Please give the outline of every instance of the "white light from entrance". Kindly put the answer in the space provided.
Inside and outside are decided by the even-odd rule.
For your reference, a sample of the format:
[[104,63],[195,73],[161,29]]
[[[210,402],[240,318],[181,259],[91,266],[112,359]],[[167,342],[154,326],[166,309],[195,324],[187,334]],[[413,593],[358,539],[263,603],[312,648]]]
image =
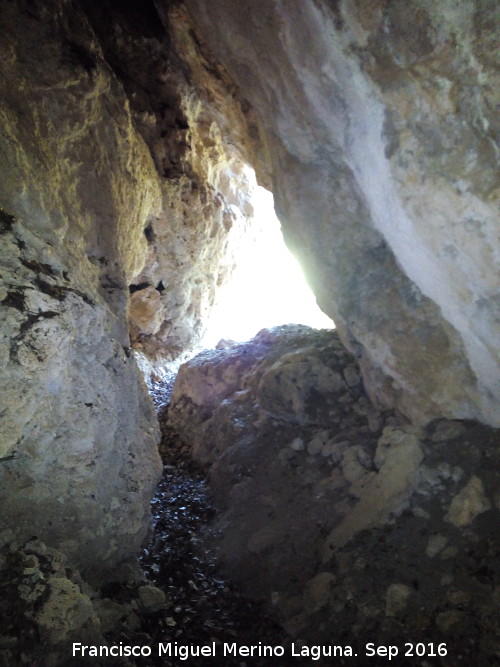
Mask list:
[[253,238],[249,235],[245,240],[245,247],[238,250],[240,254],[236,268],[229,283],[221,291],[219,300],[212,313],[202,345],[207,348],[214,347],[221,338],[242,341],[251,339],[260,329],[290,323],[304,324],[316,328],[334,328],[334,323],[318,307],[314,296],[307,284],[300,266],[285,245],[274,209],[272,193],[259,186],[252,201],[255,211],[255,224]]

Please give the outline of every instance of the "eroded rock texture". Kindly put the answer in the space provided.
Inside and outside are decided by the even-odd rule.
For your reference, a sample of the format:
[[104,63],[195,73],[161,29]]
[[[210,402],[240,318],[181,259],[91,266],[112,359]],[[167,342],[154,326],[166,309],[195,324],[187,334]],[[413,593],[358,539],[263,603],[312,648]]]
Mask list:
[[[0,659],[3,665],[35,664],[56,666],[68,664],[68,656],[73,655],[73,643],[102,646],[126,641],[147,641],[152,646],[154,639],[142,632],[142,640],[136,637],[143,628],[154,628],[158,612],[165,609],[167,602],[164,592],[144,582],[136,583],[105,585],[100,593],[83,580],[79,572],[69,567],[65,554],[34,539],[19,547],[0,551],[0,584],[3,592],[0,604],[0,613],[3,621],[0,636]],[[87,655],[83,659],[76,657],[71,661],[75,664],[116,665],[130,665],[130,661],[103,657],[91,658]]]
[[496,1],[448,0],[439,3],[415,0],[409,2],[358,0],[343,1],[259,0],[248,4],[227,0],[187,0],[187,5],[214,52],[229,69],[262,120],[267,132],[272,162],[273,188],[287,243],[301,259],[322,308],[336,321],[343,339],[361,361],[366,387],[382,405],[396,405],[412,418],[423,421],[437,415],[475,417],[498,424],[499,379],[498,272],[492,268],[498,264],[498,89],[498,7]]
[[160,192],[151,155],[133,127],[128,101],[105,61],[85,16],[67,3],[18,3],[3,3],[1,8],[0,107],[0,171],[1,275],[0,279],[2,331],[0,349],[2,372],[0,499],[2,510],[1,542],[38,536],[63,549],[78,566],[95,578],[135,554],[146,531],[150,496],[159,472],[156,419],[130,351],[126,320],[126,284],[142,267],[147,244],[142,231],[146,220],[160,206]]
[[[218,289],[230,276],[253,214],[251,195],[256,186],[255,174],[247,163],[266,165],[266,160],[257,157],[265,152],[255,115],[222,66],[207,59],[186,11],[172,3],[130,3],[85,1],[84,5],[101,42],[105,56],[123,85],[129,101],[134,124],[149,149],[159,176],[161,206],[144,229],[148,247],[144,265],[130,282],[130,323],[132,346],[154,362],[173,359],[198,343]],[[261,167],[260,179],[265,182],[267,177]]]
[[[291,480],[302,467],[310,488],[322,481],[337,455],[345,497],[328,520],[322,507],[317,518],[327,545],[342,549],[367,519],[372,531],[390,507],[404,508],[422,487],[414,475],[428,455],[426,435],[403,429],[401,439],[379,432],[384,423],[379,409],[396,407],[417,424],[444,416],[498,423],[498,242],[498,22],[494,0],[394,1],[258,0],[248,3],[229,1],[20,0],[0,3],[0,170],[1,306],[0,543],[21,544],[35,535],[66,553],[70,562],[95,579],[136,553],[147,526],[148,503],[159,469],[156,420],[130,349],[131,345],[153,363],[173,358],[197,342],[217,288],[227,279],[252,212],[248,197],[256,182],[248,164],[253,165],[262,184],[272,185],[288,243],[303,262],[322,308],[337,321],[342,339],[359,362],[360,370],[342,371],[346,354],[335,341],[310,352],[284,350],[240,388],[247,361],[228,362],[226,375],[213,386],[197,382],[183,392],[202,408],[198,432],[187,431],[201,457],[205,446],[199,439],[239,399],[224,400],[247,389],[269,417],[256,427],[270,458],[276,430],[293,437],[271,466],[291,465]],[[465,530],[490,511],[492,478],[478,465],[479,447],[460,466],[465,473],[429,485],[441,493],[453,529]],[[407,598],[400,581],[391,581],[391,610]],[[329,439],[332,428],[336,434],[346,429],[344,448]],[[268,534],[254,538],[251,549],[266,549]],[[362,435],[358,450],[349,440],[350,428]],[[239,418],[226,427],[238,443]],[[376,408],[362,396],[359,373]],[[344,416],[342,398],[358,407]],[[322,575],[312,555],[310,576]],[[202,424],[222,399],[214,420]],[[379,485],[383,503],[371,502]],[[300,455],[322,463],[296,463]],[[233,489],[221,463],[221,480]],[[316,395],[306,387],[312,373]],[[242,445],[234,455],[249,457]],[[190,394],[204,386],[200,398]]]
[[245,161],[263,149],[257,124],[247,103],[240,101],[224,69],[207,65],[184,11],[164,5],[157,10],[153,3],[81,2],[55,1],[3,3],[1,8],[0,101],[0,229],[2,248],[0,284],[2,392],[0,444],[0,501],[3,515],[1,541],[24,540],[36,535],[63,550],[75,565],[95,576],[136,554],[148,524],[148,505],[159,471],[157,421],[132,354],[131,345],[154,361],[173,358],[197,342],[217,287],[225,281],[234,264],[234,251],[252,213],[246,194],[256,183]]
[[[280,327],[260,332],[251,342],[201,354],[180,368],[172,397],[169,421],[192,447],[194,457],[208,467],[210,483],[221,511],[205,540],[216,549],[223,568],[252,596],[264,600],[292,637],[314,642],[364,646],[371,636],[386,645],[422,641],[448,644],[449,655],[443,664],[458,665],[465,659],[493,665],[500,649],[500,636],[494,620],[499,588],[498,493],[499,431],[473,422],[438,420],[421,429],[392,412],[380,412],[372,406],[362,388],[359,368],[335,332],[310,330],[305,327]],[[372,664],[360,656],[356,665]]]

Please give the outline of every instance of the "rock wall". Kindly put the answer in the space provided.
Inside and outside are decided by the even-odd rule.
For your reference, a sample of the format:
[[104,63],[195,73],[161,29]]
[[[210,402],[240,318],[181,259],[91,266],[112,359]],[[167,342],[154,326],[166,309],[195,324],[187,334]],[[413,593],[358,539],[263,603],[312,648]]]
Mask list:
[[147,528],[150,497],[161,468],[157,451],[158,431],[155,415],[130,350],[126,319],[126,285],[143,265],[146,247],[143,229],[149,216],[160,208],[161,198],[156,171],[147,147],[133,127],[129,105],[122,88],[105,61],[94,34],[84,15],[67,2],[35,3],[3,3],[1,7],[0,106],[0,226],[2,245],[0,286],[1,316],[2,415],[0,441],[0,502],[2,509],[1,542],[19,542],[37,536],[62,549],[86,576],[96,579],[136,554]]
[[205,319],[219,287],[232,272],[236,252],[253,212],[248,198],[256,179],[247,162],[266,162],[255,155],[265,151],[253,111],[238,95],[223,68],[207,63],[186,13],[173,2],[156,8],[153,2],[133,3],[55,0],[3,4],[0,10],[1,47],[0,63],[0,232],[2,243],[0,286],[1,317],[2,409],[0,429],[0,497],[3,519],[0,543],[37,537],[64,551],[83,575],[97,578],[135,554],[148,526],[149,502],[159,471],[157,421],[131,349],[139,350],[153,363],[178,356],[199,341]]
[[[265,164],[265,151],[258,123],[248,103],[238,92],[223,67],[207,59],[187,13],[175,3],[122,3],[109,0],[102,3],[82,2],[102,45],[106,58],[123,85],[129,100],[134,124],[150,150],[159,178],[161,206],[157,214],[151,217],[145,230],[148,250],[144,265],[130,282],[130,327],[132,347],[154,363],[174,359],[198,343],[219,288],[226,282],[234,267],[239,249],[250,227],[253,211],[251,200],[257,181],[248,163]],[[260,177],[265,182],[267,177],[262,167]]]
[[498,331],[495,327],[498,183],[496,173],[498,129],[494,2],[451,2],[350,2],[259,0],[245,4],[225,0],[173,2],[22,0],[0,5],[0,178],[2,415],[0,449],[0,499],[3,515],[1,542],[37,536],[64,551],[84,573],[109,569],[135,552],[144,534],[151,491],[158,473],[156,420],[130,350],[131,344],[154,362],[174,357],[197,342],[218,286],[227,279],[252,212],[248,196],[255,183],[250,163],[264,186],[272,184],[288,243],[303,261],[322,308],[337,321],[343,340],[359,360],[366,389],[379,407],[395,405],[417,422],[440,416],[476,417],[494,424],[498,395]]
[[396,405],[414,420],[427,421],[436,415],[475,417],[498,424],[499,374],[498,279],[493,268],[499,260],[498,231],[498,50],[492,47],[498,34],[498,15],[495,1],[449,0],[439,3],[417,0],[406,2],[350,0],[337,1],[263,0],[245,4],[222,0],[186,0],[188,6],[204,38],[241,87],[266,128],[272,164],[274,194],[287,243],[302,262],[322,309],[336,321],[344,341],[361,361],[366,388],[381,405]]
[[473,422],[438,420],[421,429],[393,412],[374,409],[363,390],[357,361],[343,347],[337,333],[290,326],[261,331],[251,342],[203,353],[181,366],[173,392],[168,421],[191,447],[195,459],[208,468],[211,488],[220,511],[204,540],[217,553],[222,568],[250,595],[262,601],[292,637],[313,644],[337,644],[357,647],[356,665],[373,664],[361,649],[369,641],[403,648],[404,642],[445,644],[448,648],[447,665],[460,665],[464,659],[481,664],[493,663],[500,646],[500,636],[494,620],[499,577],[497,527],[500,507],[498,493],[499,431]]

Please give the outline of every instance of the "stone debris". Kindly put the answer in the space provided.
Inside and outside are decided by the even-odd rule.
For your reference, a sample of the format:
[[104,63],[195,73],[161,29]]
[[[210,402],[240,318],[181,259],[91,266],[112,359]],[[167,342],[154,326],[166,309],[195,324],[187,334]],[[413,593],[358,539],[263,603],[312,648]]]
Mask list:
[[412,589],[405,584],[395,583],[390,585],[387,591],[385,612],[386,616],[391,617],[399,616],[406,608],[408,604],[408,599],[411,597]]
[[438,554],[444,549],[448,542],[448,537],[440,534],[430,535],[428,542],[426,550],[426,554],[429,558],[433,558]]
[[480,478],[474,474],[464,488],[452,499],[446,519],[458,527],[464,527],[470,525],[477,516],[491,508],[491,501],[486,497],[483,484]]

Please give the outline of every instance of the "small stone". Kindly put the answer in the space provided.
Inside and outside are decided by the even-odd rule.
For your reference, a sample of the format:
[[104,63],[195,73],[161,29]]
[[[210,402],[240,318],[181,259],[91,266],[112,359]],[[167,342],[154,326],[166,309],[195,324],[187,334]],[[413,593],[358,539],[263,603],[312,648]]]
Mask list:
[[432,558],[442,551],[446,545],[448,541],[447,537],[439,534],[435,534],[430,536],[426,549],[426,553],[429,558]]
[[340,443],[329,443],[325,445],[322,449],[321,454],[324,457],[332,457],[337,462],[341,461],[342,455],[342,449],[345,447],[350,445],[349,441],[344,441]]
[[26,556],[25,556],[22,561],[25,568],[38,568],[39,566],[39,561],[38,559],[35,555],[31,554]]
[[387,617],[394,617],[406,609],[409,598],[411,594],[411,589],[403,583],[394,583],[389,586],[386,596],[386,608],[385,612]]
[[295,451],[303,451],[305,447],[304,446],[304,442],[302,438],[298,437],[294,439],[290,445],[291,449]]
[[161,610],[165,606],[166,600],[165,592],[151,585],[140,586],[138,590],[138,595],[141,611],[148,613],[154,613]]
[[455,421],[441,421],[437,426],[435,431],[432,437],[432,442],[440,442],[452,439],[463,436],[465,432],[465,428],[461,422]]
[[89,598],[81,593],[79,587],[67,579],[54,576],[49,581],[49,596],[41,608],[37,611],[35,619],[41,638],[49,644],[56,644],[72,633],[81,632],[82,628],[97,627],[99,622]]
[[28,576],[32,575],[39,570],[36,569],[38,568],[32,567],[28,567],[23,569],[23,574],[24,576]]
[[445,519],[457,527],[464,527],[471,524],[475,517],[491,508],[491,504],[485,494],[482,481],[474,474],[464,488],[453,498],[448,512]]
[[322,450],[324,446],[324,442],[322,438],[318,437],[315,437],[308,443],[307,448],[308,453],[312,456],[318,455]]
[[108,598],[98,599],[92,601],[93,608],[100,621],[101,628],[103,632],[109,632],[117,628],[122,624],[124,619],[130,614],[131,610],[130,605],[124,605]]

